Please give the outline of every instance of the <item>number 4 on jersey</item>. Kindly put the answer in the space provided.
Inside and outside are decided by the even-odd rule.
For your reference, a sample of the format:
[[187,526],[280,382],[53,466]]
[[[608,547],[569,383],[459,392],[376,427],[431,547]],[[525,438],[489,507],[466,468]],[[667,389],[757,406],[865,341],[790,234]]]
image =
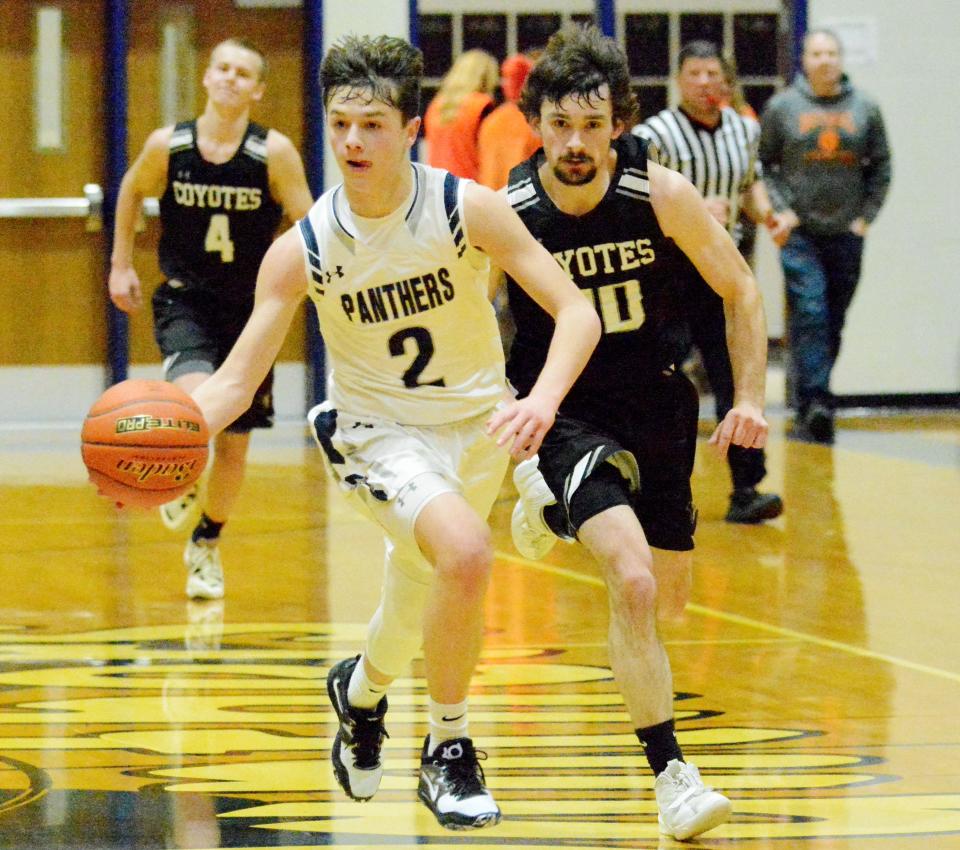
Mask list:
[[220,253],[222,263],[231,263],[234,259],[234,244],[230,238],[229,225],[229,217],[224,214],[215,214],[211,216],[209,227],[206,234],[204,246],[207,252]]

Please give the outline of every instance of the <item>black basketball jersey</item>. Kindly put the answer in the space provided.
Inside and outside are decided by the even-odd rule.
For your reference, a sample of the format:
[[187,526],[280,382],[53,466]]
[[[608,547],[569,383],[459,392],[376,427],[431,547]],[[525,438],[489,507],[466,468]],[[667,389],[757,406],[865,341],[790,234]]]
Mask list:
[[[661,229],[650,202],[646,141],[627,135],[614,141],[618,162],[603,200],[583,217],[564,214],[551,202],[537,174],[544,157],[542,150],[511,171],[507,198],[528,229],[548,250],[595,305],[602,322],[602,336],[588,364],[563,403],[560,411],[575,417],[593,419],[599,406],[610,411],[629,405],[646,376],[674,366],[684,355],[688,333],[681,309],[683,254]],[[509,301],[517,329],[510,354],[507,375],[522,396],[529,393],[545,361],[554,326],[553,319],[508,276]]]
[[224,301],[238,304],[252,301],[259,266],[276,233],[283,211],[270,193],[267,169],[266,128],[251,122],[234,156],[223,164],[214,164],[205,160],[197,147],[195,121],[177,123],[170,140],[167,186],[160,200],[161,235],[159,245],[160,268],[167,279],[176,279],[189,289],[214,295]]

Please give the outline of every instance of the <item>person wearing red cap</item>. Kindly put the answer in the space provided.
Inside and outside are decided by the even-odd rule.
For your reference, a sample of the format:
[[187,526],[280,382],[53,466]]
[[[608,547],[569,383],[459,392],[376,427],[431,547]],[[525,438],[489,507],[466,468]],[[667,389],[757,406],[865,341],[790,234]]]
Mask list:
[[500,67],[500,85],[505,101],[490,113],[481,123],[478,138],[479,182],[495,190],[506,186],[510,169],[529,158],[541,145],[540,137],[530,126],[517,104],[524,83],[534,61],[524,54],[515,54],[504,60]]

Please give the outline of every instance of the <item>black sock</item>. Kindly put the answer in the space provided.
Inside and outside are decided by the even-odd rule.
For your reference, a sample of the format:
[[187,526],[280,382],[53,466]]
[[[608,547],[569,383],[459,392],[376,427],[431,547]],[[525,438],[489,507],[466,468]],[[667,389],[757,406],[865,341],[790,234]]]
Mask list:
[[208,541],[217,541],[222,527],[225,523],[212,521],[207,514],[203,513],[199,521],[192,534],[192,541],[195,543],[201,540]]
[[659,776],[665,769],[669,761],[675,759],[683,762],[682,753],[675,734],[673,718],[650,727],[635,730],[649,764],[655,776]]

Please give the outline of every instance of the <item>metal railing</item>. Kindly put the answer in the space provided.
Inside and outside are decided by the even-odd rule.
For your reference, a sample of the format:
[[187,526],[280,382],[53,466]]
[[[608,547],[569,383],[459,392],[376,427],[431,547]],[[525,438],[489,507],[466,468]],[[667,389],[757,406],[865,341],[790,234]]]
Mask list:
[[[90,183],[83,186],[84,197],[22,198],[0,198],[0,219],[13,219],[86,218],[86,232],[99,232],[103,225],[103,209],[104,195],[101,186],[95,183]],[[155,217],[159,216],[159,202],[156,197],[144,198],[143,211],[144,216]]]

